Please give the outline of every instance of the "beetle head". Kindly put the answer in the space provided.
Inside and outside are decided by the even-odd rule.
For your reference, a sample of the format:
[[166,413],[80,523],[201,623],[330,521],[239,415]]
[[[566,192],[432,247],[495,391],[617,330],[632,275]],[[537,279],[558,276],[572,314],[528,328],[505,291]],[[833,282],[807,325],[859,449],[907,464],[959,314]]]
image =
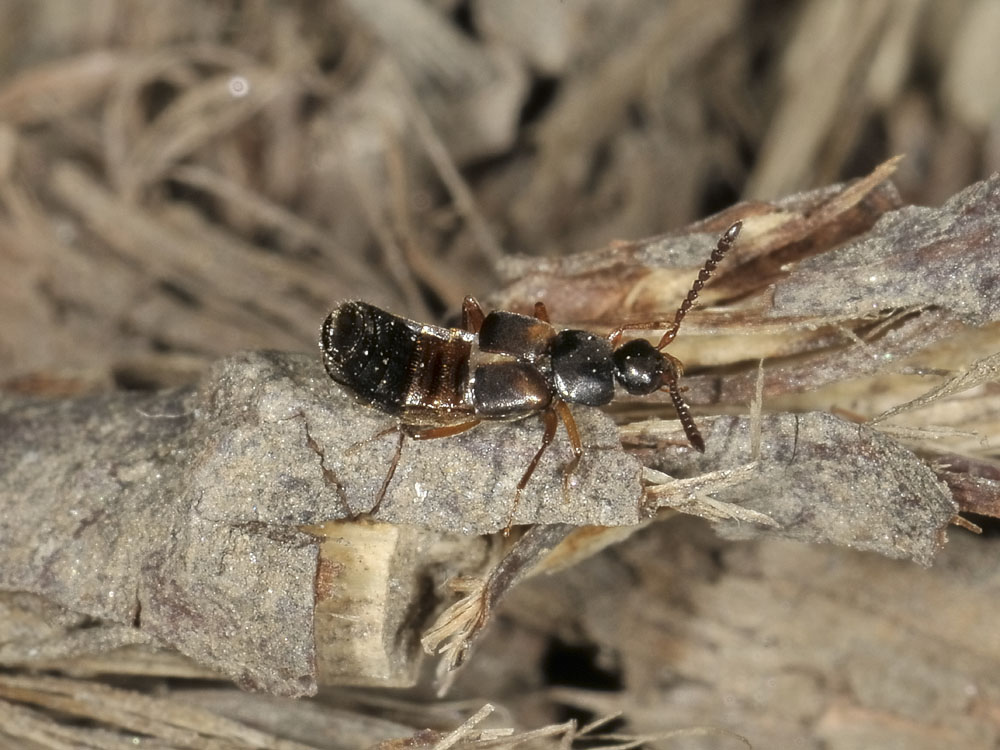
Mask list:
[[614,351],[613,358],[615,369],[615,377],[626,392],[632,395],[648,395],[663,387],[666,382],[664,376],[672,367],[672,363],[646,339],[634,339],[622,345]]

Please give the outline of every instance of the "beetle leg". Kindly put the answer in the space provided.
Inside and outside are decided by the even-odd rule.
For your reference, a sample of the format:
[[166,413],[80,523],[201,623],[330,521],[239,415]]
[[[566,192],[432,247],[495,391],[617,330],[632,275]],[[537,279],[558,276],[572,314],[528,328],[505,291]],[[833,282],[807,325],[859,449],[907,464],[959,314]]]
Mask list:
[[667,361],[672,371],[672,375],[668,378],[668,382],[671,376],[675,381],[684,375],[684,365],[680,360],[665,352],[661,352],[661,353]]
[[514,502],[508,517],[507,524],[504,530],[504,536],[509,536],[510,532],[519,503],[521,493],[528,483],[545,451],[553,440],[557,429],[559,420],[555,411],[551,408],[540,413],[544,423],[544,431],[541,445],[518,483],[516,488]]
[[625,331],[640,330],[662,329],[667,328],[671,325],[671,321],[667,320],[652,320],[650,321],[643,321],[632,324],[620,326],[609,333],[607,337],[613,348],[617,347]]
[[402,425],[396,425],[394,428],[380,432],[378,436],[380,437],[394,430],[398,433],[398,439],[395,453],[385,478],[376,496],[374,504],[368,513],[373,514],[377,511],[386,493],[400,461],[405,434]]
[[534,317],[544,322],[549,323],[551,322],[544,302],[539,300],[535,302],[534,309]]
[[481,327],[485,317],[482,307],[474,297],[470,296],[466,296],[463,302],[462,317],[462,329],[471,333],[478,333]]
[[364,438],[353,443],[345,449],[345,454],[350,455],[390,434],[398,432],[403,428],[398,422],[366,438]]
[[418,430],[413,430],[402,424],[399,424],[381,431],[371,438],[356,444],[350,448],[370,442],[393,432],[398,432],[397,447],[386,476],[378,492],[374,503],[369,514],[377,511],[386,493],[400,461],[403,443],[406,436],[419,440],[442,438],[461,433],[478,425],[481,420],[472,420],[456,424]]
[[583,455],[583,446],[575,420],[567,404],[562,401],[556,401],[553,406],[564,424],[574,452],[574,456],[568,464],[563,468],[563,492],[564,504],[569,502],[569,479],[575,471]]
[[417,440],[423,440],[443,438],[459,434],[473,428],[479,424],[482,420],[476,419],[455,424],[416,430],[407,430],[409,436]]

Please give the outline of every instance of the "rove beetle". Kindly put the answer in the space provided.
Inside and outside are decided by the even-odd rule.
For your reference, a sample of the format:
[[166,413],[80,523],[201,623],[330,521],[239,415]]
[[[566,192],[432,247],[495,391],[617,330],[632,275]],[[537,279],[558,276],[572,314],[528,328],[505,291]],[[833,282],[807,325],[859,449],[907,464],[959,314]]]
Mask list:
[[[605,338],[583,330],[554,328],[543,302],[536,302],[533,317],[499,309],[486,314],[472,296],[464,299],[461,329],[422,325],[361,301],[342,302],[323,322],[320,342],[325,368],[332,379],[349,389],[362,401],[398,419],[399,447],[373,507],[378,508],[398,465],[404,434],[416,439],[444,438],[468,430],[485,420],[516,420],[539,414],[545,426],[541,445],[518,482],[507,533],[521,494],[556,432],[559,420],[565,425],[574,455],[563,471],[563,491],[568,493],[568,481],[582,457],[583,448],[577,426],[567,404],[606,405],[614,398],[616,381],[629,395],[647,395],[659,390],[668,391],[690,444],[702,453],[706,448],[677,384],[683,370],[681,361],[662,351],[674,339],[683,320],[720,261],[737,240],[743,222],[736,222],[723,234],[673,318],[619,326]],[[635,339],[619,344],[625,330],[666,329],[656,346],[645,339]]]

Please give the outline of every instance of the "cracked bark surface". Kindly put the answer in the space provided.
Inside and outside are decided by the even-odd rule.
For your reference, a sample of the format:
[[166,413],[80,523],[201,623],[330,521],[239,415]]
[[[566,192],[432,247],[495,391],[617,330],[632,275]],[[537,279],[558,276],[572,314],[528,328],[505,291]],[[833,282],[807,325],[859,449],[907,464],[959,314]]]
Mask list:
[[[0,404],[0,471],[4,512],[0,525],[4,553],[0,589],[40,597],[74,633],[40,630],[37,637],[4,640],[0,660],[8,664],[135,644],[170,647],[248,687],[291,696],[315,692],[319,673],[334,681],[394,683],[411,681],[418,659],[418,636],[435,606],[434,587],[455,573],[476,571],[490,545],[476,535],[501,529],[507,517],[519,469],[536,448],[537,435],[529,423],[488,425],[471,439],[407,443],[397,473],[378,510],[368,516],[394,450],[394,440],[374,439],[388,419],[358,404],[328,380],[315,357],[252,352],[220,361],[202,385],[158,394],[113,394],[61,401],[4,399]],[[559,459],[545,461],[519,504],[517,522],[576,512],[576,522],[635,523],[642,503],[638,461],[622,452],[613,423],[596,411],[582,420],[590,445],[573,504],[561,502]],[[353,643],[364,630],[380,630],[368,661]],[[365,627],[329,626],[336,616],[359,619]],[[382,562],[384,570],[358,581],[356,571]]]

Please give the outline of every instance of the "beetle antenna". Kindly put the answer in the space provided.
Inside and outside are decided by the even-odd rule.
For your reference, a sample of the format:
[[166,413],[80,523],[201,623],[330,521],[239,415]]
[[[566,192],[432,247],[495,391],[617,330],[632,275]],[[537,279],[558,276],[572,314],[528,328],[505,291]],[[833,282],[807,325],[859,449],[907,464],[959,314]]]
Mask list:
[[[677,334],[681,323],[693,305],[702,289],[728,251],[733,247],[742,227],[742,221],[737,221],[729,227],[719,240],[715,249],[700,271],[686,297],[676,312],[674,319],[655,348],[661,350],[671,343]],[[690,440],[691,435],[689,431],[688,435]],[[675,397],[675,405],[678,403]]]
[[701,453],[705,453],[705,443],[690,413],[690,409],[682,396],[676,378],[670,378],[667,385],[662,390],[668,391],[683,428],[690,444]]

